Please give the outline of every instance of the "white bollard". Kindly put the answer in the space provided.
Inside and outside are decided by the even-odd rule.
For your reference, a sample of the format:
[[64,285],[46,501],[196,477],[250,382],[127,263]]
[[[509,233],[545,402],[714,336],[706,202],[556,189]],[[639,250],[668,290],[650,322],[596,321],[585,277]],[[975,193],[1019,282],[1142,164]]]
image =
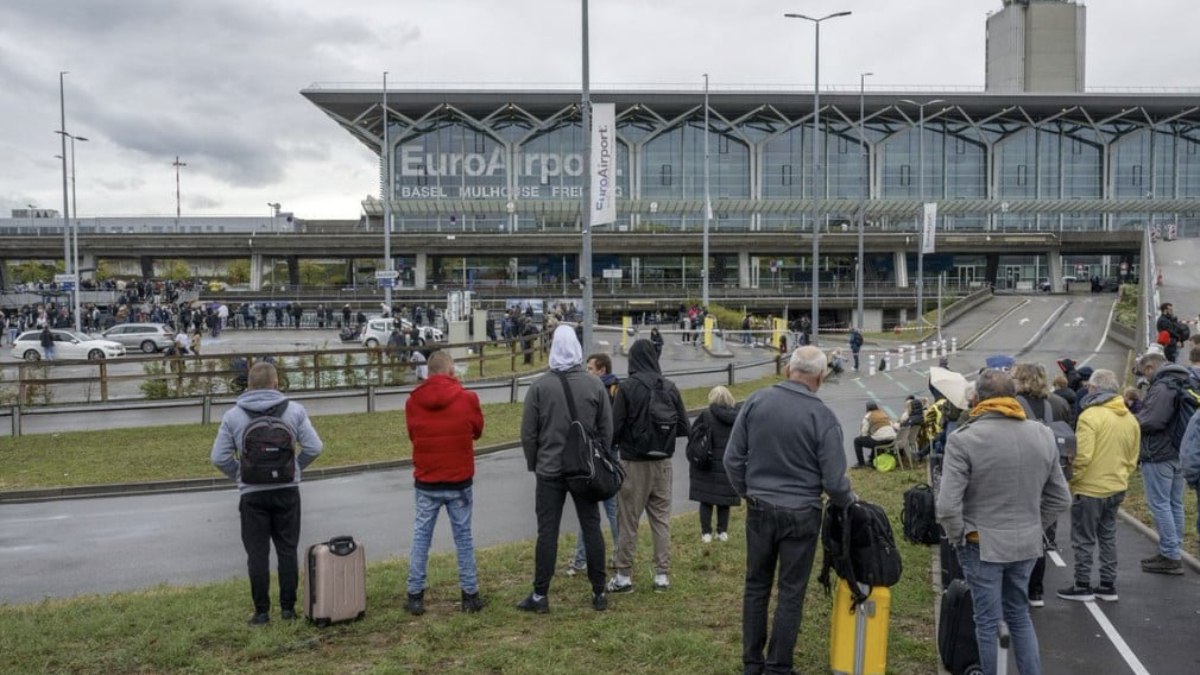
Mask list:
[[909,365],[914,365],[917,360],[917,355],[916,353],[917,349],[915,345],[908,345],[909,355]]
[[944,338],[941,342],[941,351],[940,356],[944,358],[948,356],[948,343]]
[[929,359],[928,342],[922,342],[922,353],[921,360],[924,361]]
[[868,374],[872,376],[876,374],[876,357],[873,352],[872,354],[868,355]]
[[957,337],[951,337],[951,354],[957,354]]

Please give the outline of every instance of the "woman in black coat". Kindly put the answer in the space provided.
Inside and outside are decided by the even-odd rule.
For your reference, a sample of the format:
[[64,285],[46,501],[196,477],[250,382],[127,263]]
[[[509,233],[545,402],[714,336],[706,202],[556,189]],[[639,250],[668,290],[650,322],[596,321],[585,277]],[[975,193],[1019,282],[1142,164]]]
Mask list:
[[687,449],[690,482],[689,499],[700,503],[699,514],[703,543],[709,543],[713,540],[712,515],[714,505],[717,513],[716,539],[727,542],[730,507],[740,504],[740,499],[727,478],[723,464],[725,448],[738,413],[733,396],[725,386],[717,386],[711,390],[708,398],[710,407],[701,413],[692,424]]

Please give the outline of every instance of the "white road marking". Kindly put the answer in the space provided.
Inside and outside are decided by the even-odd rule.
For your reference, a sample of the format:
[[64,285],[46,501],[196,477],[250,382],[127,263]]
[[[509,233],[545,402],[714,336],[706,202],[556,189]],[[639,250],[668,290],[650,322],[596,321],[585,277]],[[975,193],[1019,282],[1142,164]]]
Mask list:
[[1096,347],[1093,351],[1082,363],[1078,364],[1078,368],[1088,364],[1100,351],[1107,340],[1117,302],[1115,299],[1110,308],[1110,312],[1108,318],[1105,323],[1105,329]]
[[1133,652],[1103,612],[1099,608],[1094,601],[1083,603],[1135,675],[1151,675]]
[[1019,325],[1025,325],[1025,324],[1030,322],[1030,320],[1028,317],[1024,317],[1019,321]]
[[1049,557],[1056,567],[1062,568],[1066,567],[1066,563],[1058,552],[1054,550],[1047,551],[1047,557]]
[[5,519],[4,521],[5,525],[27,523],[37,523],[47,521],[53,521],[64,520],[68,518],[68,515],[54,515],[52,516],[46,516],[31,518]]

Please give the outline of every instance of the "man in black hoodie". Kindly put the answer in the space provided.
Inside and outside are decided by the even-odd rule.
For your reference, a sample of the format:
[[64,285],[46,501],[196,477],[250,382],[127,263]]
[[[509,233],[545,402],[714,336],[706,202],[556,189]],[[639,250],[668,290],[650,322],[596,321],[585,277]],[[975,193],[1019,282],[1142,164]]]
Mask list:
[[607,590],[612,593],[630,592],[633,588],[631,574],[636,551],[638,522],[644,510],[651,524],[654,547],[654,590],[663,592],[669,587],[670,557],[670,517],[673,457],[676,437],[687,437],[689,430],[688,415],[676,386],[662,376],[654,346],[649,340],[639,339],[631,346],[628,360],[629,376],[619,384],[613,407],[614,444],[619,448],[620,460],[627,474],[618,498],[618,539],[615,558],[616,575],[608,581]]

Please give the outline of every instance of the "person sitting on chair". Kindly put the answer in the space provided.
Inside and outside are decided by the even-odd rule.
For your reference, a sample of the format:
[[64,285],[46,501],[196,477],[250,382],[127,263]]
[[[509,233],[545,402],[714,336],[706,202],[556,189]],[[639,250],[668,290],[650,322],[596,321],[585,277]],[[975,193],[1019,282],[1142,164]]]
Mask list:
[[[882,411],[873,399],[866,403],[867,414],[863,418],[859,436],[854,439],[853,443],[857,464],[855,468],[866,468],[871,465],[864,459],[863,448],[871,449],[894,442],[896,433],[891,418],[886,412]],[[874,458],[874,452],[872,452],[872,462]]]

